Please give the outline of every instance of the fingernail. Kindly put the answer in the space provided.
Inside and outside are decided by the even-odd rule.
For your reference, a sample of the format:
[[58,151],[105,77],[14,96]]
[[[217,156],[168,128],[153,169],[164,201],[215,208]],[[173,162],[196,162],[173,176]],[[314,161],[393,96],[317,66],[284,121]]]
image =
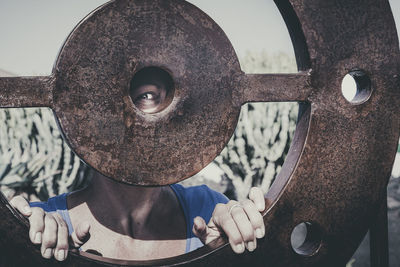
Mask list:
[[258,204],[257,207],[258,211],[262,212],[264,209],[264,205],[262,204]]
[[34,242],[35,240],[35,244],[40,244],[42,239],[42,233],[41,232],[37,232],[35,235]]
[[236,251],[237,253],[241,253],[244,252],[244,246],[243,242],[237,245],[236,246]]
[[44,257],[48,259],[50,259],[52,255],[52,249],[51,248],[47,248],[44,253],[43,256]]
[[31,210],[29,206],[26,206],[22,209],[25,211],[23,212],[27,214],[31,213]]
[[264,234],[261,228],[257,228],[256,231],[256,236],[257,238],[261,238],[265,235]]
[[251,252],[255,250],[256,246],[254,241],[249,241],[247,244],[247,249]]
[[65,258],[65,251],[63,250],[59,250],[58,253],[58,259],[59,261],[63,261]]

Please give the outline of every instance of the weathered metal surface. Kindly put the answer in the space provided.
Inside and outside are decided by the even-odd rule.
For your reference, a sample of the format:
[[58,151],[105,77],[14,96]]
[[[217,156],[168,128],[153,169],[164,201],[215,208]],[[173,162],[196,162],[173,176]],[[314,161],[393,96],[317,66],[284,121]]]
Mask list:
[[[52,107],[71,146],[84,160],[105,174],[121,181],[136,184],[166,184],[181,180],[204,166],[220,151],[229,138],[235,126],[240,105],[248,101],[303,101],[306,107],[298,123],[294,140],[282,170],[266,196],[267,209],[264,213],[266,237],[258,242],[258,250],[236,256],[222,239],[191,253],[174,258],[143,262],[131,262],[110,260],[84,253],[71,255],[66,262],[56,264],[70,266],[101,266],[110,265],[163,266],[167,265],[202,266],[344,266],[355,250],[373,221],[385,196],[385,189],[393,161],[399,136],[400,122],[400,55],[395,26],[387,0],[344,0],[330,1],[308,0],[276,0],[292,36],[300,73],[287,75],[247,75],[240,71],[236,56],[227,38],[211,19],[189,4],[179,0],[135,1],[120,0],[111,2],[96,11],[79,25],[69,37],[60,54],[53,74],[55,78]],[[128,93],[130,79],[136,70],[149,65],[163,67],[171,73],[175,83],[175,96],[170,106],[156,114],[142,114],[133,106]],[[43,266],[54,266],[57,262],[41,259],[38,249],[29,243],[26,225],[19,220],[8,207],[5,199],[1,196],[0,252],[19,257],[0,258],[7,265],[28,265],[34,262]],[[372,94],[366,102],[357,105],[347,102],[341,93],[341,80],[350,70],[363,69],[371,80]],[[303,255],[299,255],[291,248],[290,237],[292,229],[301,222],[309,222],[317,234],[312,241],[299,248]],[[13,94],[17,103],[26,103]]]
[[52,93],[54,86],[54,78],[51,76],[45,76],[43,77],[10,77],[0,78],[0,87],[1,91],[0,98],[0,107],[48,107],[52,105]]
[[[77,27],[67,40],[58,58],[55,69],[56,83],[53,108],[56,113],[64,133],[74,151],[86,162],[108,176],[124,182],[145,185],[171,184],[193,175],[211,162],[229,140],[234,130],[240,110],[240,105],[232,106],[232,93],[237,85],[234,77],[240,73],[240,67],[234,51],[223,31],[205,14],[187,2],[181,1],[153,1],[139,0],[137,1],[114,1],[95,12]],[[175,94],[172,103],[163,111],[153,114],[146,114],[135,108],[129,95],[129,84],[135,72],[147,66],[161,67],[170,73],[175,83]]]

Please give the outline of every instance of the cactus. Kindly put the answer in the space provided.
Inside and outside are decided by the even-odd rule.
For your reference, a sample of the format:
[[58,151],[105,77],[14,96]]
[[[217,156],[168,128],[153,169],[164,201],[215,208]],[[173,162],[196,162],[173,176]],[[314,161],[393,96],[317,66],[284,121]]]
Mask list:
[[22,108],[20,109],[0,109],[0,181],[1,189],[6,195],[9,198],[18,193],[25,192],[31,200],[44,199],[72,190],[84,185],[85,181],[82,177],[87,171],[87,167],[80,163],[79,158],[73,154],[62,138],[57,126],[52,111],[46,108]]

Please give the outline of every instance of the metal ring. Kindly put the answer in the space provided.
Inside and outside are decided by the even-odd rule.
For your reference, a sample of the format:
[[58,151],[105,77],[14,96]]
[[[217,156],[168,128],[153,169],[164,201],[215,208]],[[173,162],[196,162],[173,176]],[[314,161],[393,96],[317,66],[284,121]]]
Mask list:
[[236,207],[238,207],[243,208],[241,204],[237,203],[239,204],[235,204],[230,207],[228,213],[229,211],[229,213],[232,217],[232,213],[231,215],[233,209]]

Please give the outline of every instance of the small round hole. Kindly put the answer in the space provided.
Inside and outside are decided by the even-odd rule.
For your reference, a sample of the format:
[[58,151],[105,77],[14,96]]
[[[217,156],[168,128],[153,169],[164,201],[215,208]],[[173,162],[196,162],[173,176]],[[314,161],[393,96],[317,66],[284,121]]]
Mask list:
[[294,251],[298,254],[304,256],[311,256],[315,254],[318,250],[321,244],[322,237],[321,232],[318,227],[314,225],[309,222],[304,222],[295,226],[291,234],[291,245]]
[[353,104],[359,104],[363,103],[368,100],[371,95],[372,91],[371,86],[371,82],[369,77],[364,71],[360,70],[354,70],[346,74],[342,81],[341,89],[343,95],[347,101]]
[[174,84],[173,80],[171,76],[168,72],[161,68],[157,67],[146,67],[136,72],[131,81],[130,85],[130,89],[129,93],[133,103],[138,109],[145,113],[150,113],[150,114],[159,112],[166,108],[172,101],[174,93]]

